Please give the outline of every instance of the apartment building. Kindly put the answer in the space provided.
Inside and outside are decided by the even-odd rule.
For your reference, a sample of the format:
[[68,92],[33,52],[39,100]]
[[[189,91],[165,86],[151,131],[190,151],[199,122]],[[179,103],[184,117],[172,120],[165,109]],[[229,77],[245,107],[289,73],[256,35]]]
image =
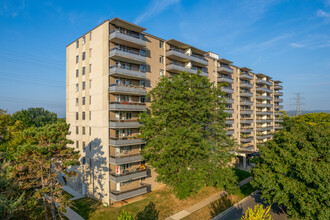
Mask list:
[[68,179],[67,184],[77,191],[100,200],[108,204],[140,195],[158,187],[158,183],[154,182],[156,174],[144,162],[140,152],[146,142],[138,137],[140,133],[138,118],[139,113],[147,110],[150,103],[146,98],[146,93],[155,87],[161,76],[172,76],[183,71],[193,74],[200,72],[201,75],[207,77],[216,85],[222,86],[226,100],[226,110],[229,114],[226,124],[227,128],[227,135],[237,139],[241,144],[238,155],[244,156],[249,153],[257,151],[257,145],[271,138],[271,133],[280,128],[282,103],[281,81],[275,81],[270,77],[263,74],[256,74],[246,67],[236,67],[231,61],[219,58],[217,54],[199,49],[174,39],[166,40],[146,33],[144,28],[118,18],[105,21],[67,46],[66,51],[66,119],[70,126],[70,133],[69,138],[74,141],[73,147],[81,152],[81,165],[72,169],[77,169],[80,175],[76,178]]

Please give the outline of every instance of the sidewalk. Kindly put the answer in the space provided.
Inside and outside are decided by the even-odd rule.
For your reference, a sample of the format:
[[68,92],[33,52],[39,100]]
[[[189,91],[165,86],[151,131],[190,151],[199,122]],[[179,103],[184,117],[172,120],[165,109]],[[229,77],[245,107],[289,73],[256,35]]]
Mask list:
[[76,200],[82,198],[86,197],[85,196],[74,190],[67,186],[63,186],[63,190],[64,190],[73,196],[74,197],[69,200]]
[[[227,195],[227,192],[223,191],[221,192],[216,194],[206,199],[179,212],[165,219],[166,220],[178,220],[182,219],[187,216],[200,209],[208,205],[226,195]],[[239,187],[247,183],[251,180],[251,177],[247,178],[238,183],[238,185]]]

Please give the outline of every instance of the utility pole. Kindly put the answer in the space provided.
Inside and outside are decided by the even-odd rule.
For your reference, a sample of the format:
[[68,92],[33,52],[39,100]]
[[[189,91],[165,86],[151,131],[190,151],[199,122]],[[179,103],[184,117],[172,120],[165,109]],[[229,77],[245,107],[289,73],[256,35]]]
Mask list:
[[296,109],[296,116],[302,115],[301,106],[305,103],[301,103],[301,99],[305,99],[302,97],[301,96],[302,93],[295,93],[296,95],[296,97],[292,99],[296,100],[296,105],[295,103]]

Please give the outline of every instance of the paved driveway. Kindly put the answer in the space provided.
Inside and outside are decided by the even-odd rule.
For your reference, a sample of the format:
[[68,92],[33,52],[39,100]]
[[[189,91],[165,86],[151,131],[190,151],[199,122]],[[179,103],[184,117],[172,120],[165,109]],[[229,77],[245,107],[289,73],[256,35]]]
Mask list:
[[[263,204],[264,207],[268,206],[262,200],[259,193],[255,193],[257,194],[253,194],[247,198],[241,203],[239,204],[227,213],[224,215],[219,214],[221,215],[216,216],[213,220],[240,220],[243,214],[245,214],[245,213],[248,208],[248,207],[252,208],[257,204]],[[271,212],[271,214],[274,220],[286,220],[287,216],[285,212],[281,210],[278,206],[274,205],[272,205]]]

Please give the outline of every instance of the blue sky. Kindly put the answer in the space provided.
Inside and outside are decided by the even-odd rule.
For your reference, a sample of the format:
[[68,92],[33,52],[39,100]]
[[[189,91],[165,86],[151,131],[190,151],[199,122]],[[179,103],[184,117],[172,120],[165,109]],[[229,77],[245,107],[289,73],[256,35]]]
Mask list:
[[147,32],[165,39],[176,39],[205,50],[217,53],[222,57],[233,61],[237,66],[246,66],[253,69],[255,73],[262,73],[270,75],[284,82],[284,110],[294,109],[294,93],[301,92],[304,99],[303,110],[330,110],[330,0],[209,0],[205,1],[191,0],[140,0],[76,1],[0,0],[0,108],[7,109],[10,113],[24,108],[41,106],[58,113],[60,117],[65,117],[65,48],[67,44],[105,20],[117,17],[133,22],[147,28]]

